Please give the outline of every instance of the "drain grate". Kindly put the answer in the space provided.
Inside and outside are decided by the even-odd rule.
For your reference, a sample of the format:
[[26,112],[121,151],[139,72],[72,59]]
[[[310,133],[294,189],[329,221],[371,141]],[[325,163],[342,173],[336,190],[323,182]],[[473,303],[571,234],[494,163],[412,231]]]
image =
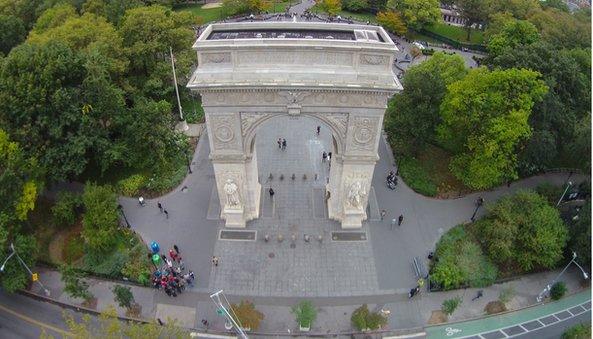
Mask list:
[[339,232],[332,232],[332,240],[335,241],[366,241],[367,237],[366,232],[359,232],[345,231],[341,231]]

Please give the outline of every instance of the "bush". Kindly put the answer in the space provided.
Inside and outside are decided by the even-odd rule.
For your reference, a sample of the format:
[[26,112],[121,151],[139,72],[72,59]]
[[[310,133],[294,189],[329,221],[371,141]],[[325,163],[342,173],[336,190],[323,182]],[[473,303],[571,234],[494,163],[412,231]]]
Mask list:
[[536,187],[535,191],[546,199],[551,206],[555,207],[563,192],[562,186],[558,186],[547,183],[543,183]]
[[567,290],[566,286],[564,282],[557,282],[551,287],[550,292],[550,296],[552,300],[558,300],[560,299],[566,294]]
[[510,300],[512,300],[515,294],[515,291],[513,287],[511,286],[508,287],[503,289],[499,294],[499,301],[506,305]]
[[313,323],[315,320],[317,315],[317,311],[312,304],[311,301],[305,300],[296,305],[292,307],[292,312],[295,316],[298,324],[303,327],[312,327]]
[[399,168],[399,172],[402,178],[410,188],[419,193],[426,196],[436,196],[437,192],[437,184],[432,181],[428,173],[423,169],[418,160],[411,157],[402,157],[398,160]]
[[82,280],[81,279],[85,276],[82,272],[69,265],[63,265],[60,267],[61,279],[65,285],[64,290],[67,294],[74,298],[81,298],[87,301],[93,298],[93,296],[88,290],[88,283]]
[[102,253],[108,252],[114,245],[119,222],[117,197],[110,186],[99,186],[91,183],[87,183],[84,190],[83,199],[85,210],[83,217],[83,226],[82,235],[89,250]]
[[55,224],[59,226],[69,226],[73,224],[76,220],[76,215],[77,209],[81,206],[82,202],[80,195],[64,191],[60,191],[57,195],[56,203],[51,209]]
[[379,12],[376,18],[379,24],[389,31],[390,31],[398,35],[403,35],[407,32],[407,28],[404,20],[400,12],[394,11],[386,11],[384,12]]
[[522,273],[541,268],[545,269],[554,268],[562,258],[564,248],[568,238],[568,231],[560,217],[558,210],[553,207],[540,195],[532,191],[520,191],[513,195],[500,199],[495,205],[487,206],[489,214],[477,224],[482,244],[489,258],[500,265],[506,267],[513,267],[518,264],[520,271],[514,273]]
[[133,303],[134,303],[134,299],[133,294],[130,287],[125,287],[121,285],[115,285],[112,290],[114,294],[114,300],[118,303],[120,307],[130,309]]
[[383,326],[387,324],[387,318],[381,314],[376,312],[371,312],[368,310],[368,306],[365,304],[353,311],[351,318],[351,322],[354,328],[355,328],[359,331],[362,331],[366,329],[372,329],[370,330],[378,329]]
[[144,285],[147,285],[149,281],[151,273],[151,266],[150,261],[146,255],[146,248],[144,244],[139,243],[131,249],[128,257],[128,261],[126,262],[121,270],[121,274],[131,280],[136,281]]
[[264,319],[264,315],[253,306],[255,305],[251,302],[246,300],[242,300],[239,305],[233,304],[232,307],[233,310],[239,320],[241,325],[245,328],[249,328],[254,331],[258,329],[262,320]]
[[573,326],[564,332],[562,336],[562,339],[590,339],[592,334],[591,331],[591,324],[586,324],[583,323]]
[[369,9],[369,1],[367,0],[342,0],[342,5],[345,10],[352,12],[361,12],[365,11]]
[[125,196],[134,196],[138,195],[139,191],[146,185],[147,179],[144,175],[140,174],[134,174],[125,179],[118,181],[117,186],[119,193]]
[[459,296],[454,298],[445,300],[442,304],[442,310],[445,314],[450,315],[454,312],[457,307],[461,304],[462,300]]
[[491,285],[495,280],[498,274],[496,267],[484,256],[480,247],[469,235],[465,230],[464,225],[458,225],[450,230],[441,237],[436,247],[435,255],[438,260],[434,261],[430,276],[431,281],[446,290],[457,288],[467,285],[471,287],[483,287]]

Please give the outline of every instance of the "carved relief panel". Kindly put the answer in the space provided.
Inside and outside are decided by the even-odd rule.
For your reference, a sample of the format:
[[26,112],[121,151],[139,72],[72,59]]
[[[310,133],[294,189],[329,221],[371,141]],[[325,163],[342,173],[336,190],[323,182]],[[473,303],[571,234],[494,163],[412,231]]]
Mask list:
[[229,113],[231,114],[208,114],[207,117],[209,130],[212,134],[212,145],[213,150],[241,150],[241,138],[239,121],[236,114]]
[[346,174],[343,182],[344,184],[343,190],[344,194],[343,201],[345,209],[356,210],[363,210],[368,200],[368,192],[370,188],[369,177],[365,172],[352,172]]
[[376,141],[380,134],[379,124],[380,122],[380,117],[355,116],[351,118],[349,134],[348,139],[347,152],[372,152],[376,151],[375,148]]

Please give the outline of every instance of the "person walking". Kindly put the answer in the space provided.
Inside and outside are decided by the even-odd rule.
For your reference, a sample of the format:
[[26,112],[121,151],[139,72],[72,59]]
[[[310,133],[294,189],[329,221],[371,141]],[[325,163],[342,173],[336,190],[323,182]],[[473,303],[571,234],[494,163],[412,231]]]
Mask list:
[[176,253],[179,254],[180,254],[180,251],[178,246],[177,245],[173,245],[173,247]]
[[270,198],[272,198],[272,200],[275,193],[274,190],[270,187],[269,192]]
[[380,213],[381,221],[383,221],[385,216],[386,216],[387,212],[384,208]]
[[145,201],[143,197],[141,195],[138,199],[138,201],[140,206],[144,206],[145,205]]
[[219,258],[217,256],[213,256],[212,259],[212,264],[216,267],[218,266],[219,262]]
[[177,261],[178,256],[176,252],[172,249],[169,250],[169,255],[173,261]]
[[277,141],[279,149],[282,149],[282,138],[279,138]]
[[282,150],[286,150],[287,144],[287,143],[286,139],[282,139]]
[[398,219],[398,226],[402,226],[400,225],[402,224],[404,219],[403,214],[399,216]]
[[316,131],[316,133],[319,137],[320,131],[320,126],[317,126]]
[[394,217],[391,222],[390,228],[392,231],[395,225],[396,225],[397,221]]
[[167,218],[168,220],[169,214],[168,212],[165,208],[164,211],[163,211],[166,216],[166,220]]
[[327,153],[324,151],[322,154],[322,162],[325,162],[327,158]]
[[160,201],[159,203],[158,201],[157,205],[160,211],[160,213],[163,213],[163,207]]

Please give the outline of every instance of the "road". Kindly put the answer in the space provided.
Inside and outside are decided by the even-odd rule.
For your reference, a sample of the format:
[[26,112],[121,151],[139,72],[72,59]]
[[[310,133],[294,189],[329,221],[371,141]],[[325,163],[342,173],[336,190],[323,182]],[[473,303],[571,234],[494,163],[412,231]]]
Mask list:
[[586,323],[591,324],[591,312],[590,310],[577,316],[551,326],[546,327],[532,332],[517,336],[516,338],[525,338],[525,339],[537,337],[539,339],[555,339],[560,338],[563,333],[569,328],[578,324],[582,323]]

